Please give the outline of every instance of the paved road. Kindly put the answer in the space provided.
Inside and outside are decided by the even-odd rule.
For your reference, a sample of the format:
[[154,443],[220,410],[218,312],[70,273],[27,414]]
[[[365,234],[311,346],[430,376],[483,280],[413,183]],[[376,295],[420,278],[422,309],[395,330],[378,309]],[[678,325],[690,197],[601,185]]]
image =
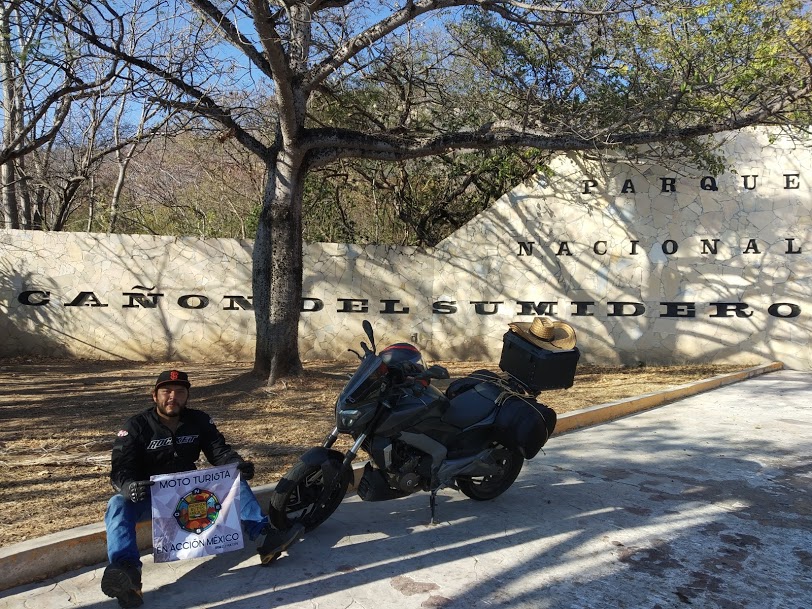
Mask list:
[[[477,503],[453,491],[445,492],[438,503],[441,525],[429,526],[428,494],[376,504],[349,498],[332,519],[294,547],[271,568],[260,568],[250,549],[207,559],[158,564],[145,557],[145,606],[156,608],[304,609],[455,608],[692,608],[805,609],[812,607],[812,379],[807,374],[782,370],[613,422],[553,438],[542,454],[528,464],[514,487],[494,502]],[[99,581],[104,565],[96,565],[42,583],[0,592],[0,609],[115,608],[116,602],[101,595]]]

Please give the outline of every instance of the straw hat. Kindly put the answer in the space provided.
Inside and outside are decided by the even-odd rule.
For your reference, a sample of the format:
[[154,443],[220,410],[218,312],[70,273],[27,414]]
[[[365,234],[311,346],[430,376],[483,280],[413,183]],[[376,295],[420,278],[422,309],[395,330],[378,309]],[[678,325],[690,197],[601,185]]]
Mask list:
[[543,349],[572,350],[576,344],[576,335],[574,330],[569,324],[559,321],[553,321],[545,317],[537,317],[531,322],[514,322],[509,324],[509,328],[524,339]]

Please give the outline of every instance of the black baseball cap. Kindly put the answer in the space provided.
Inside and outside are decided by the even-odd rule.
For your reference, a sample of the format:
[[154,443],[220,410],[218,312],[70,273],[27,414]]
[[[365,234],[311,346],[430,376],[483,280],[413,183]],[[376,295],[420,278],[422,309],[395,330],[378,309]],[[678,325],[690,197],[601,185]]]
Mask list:
[[189,382],[187,373],[176,370],[167,370],[162,372],[161,372],[157,379],[155,386],[156,391],[161,386],[167,384],[178,384],[189,388],[191,384]]

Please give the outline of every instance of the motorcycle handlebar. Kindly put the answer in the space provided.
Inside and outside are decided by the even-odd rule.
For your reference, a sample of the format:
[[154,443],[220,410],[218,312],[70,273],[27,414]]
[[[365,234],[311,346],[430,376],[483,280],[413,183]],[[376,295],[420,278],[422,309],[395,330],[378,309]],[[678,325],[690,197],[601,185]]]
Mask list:
[[446,368],[438,365],[431,365],[428,369],[416,374],[410,374],[406,376],[403,382],[389,385],[388,389],[393,389],[401,387],[411,386],[419,382],[429,381],[432,379],[442,380],[450,378],[449,374]]

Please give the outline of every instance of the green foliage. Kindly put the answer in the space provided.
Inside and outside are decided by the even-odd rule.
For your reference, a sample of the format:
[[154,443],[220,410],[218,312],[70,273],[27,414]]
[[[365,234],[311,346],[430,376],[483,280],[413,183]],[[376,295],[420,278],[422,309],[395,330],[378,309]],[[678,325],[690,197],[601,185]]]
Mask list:
[[[645,4],[631,12],[607,14],[593,20],[571,17],[569,25],[538,20],[531,26],[470,8],[453,30],[477,80],[484,81],[505,100],[500,116],[514,119],[523,111],[530,117],[525,124],[552,135],[579,137],[589,134],[599,146],[619,134],[659,133],[663,142],[671,140],[669,133],[699,125],[726,125],[745,115],[764,113],[763,123],[803,123],[811,118],[809,102],[789,103],[792,87],[800,91],[809,77],[808,61],[812,29],[809,4],[797,1],[711,0],[706,2]],[[684,148],[678,155],[687,154],[700,163],[708,159],[700,147],[682,137]]]
[[520,182],[542,169],[547,155],[531,150],[472,152],[394,163],[348,160],[312,174],[307,182],[304,212],[304,235],[306,241],[362,243],[386,243],[404,245],[433,246],[451,234],[488,207],[493,202]]

